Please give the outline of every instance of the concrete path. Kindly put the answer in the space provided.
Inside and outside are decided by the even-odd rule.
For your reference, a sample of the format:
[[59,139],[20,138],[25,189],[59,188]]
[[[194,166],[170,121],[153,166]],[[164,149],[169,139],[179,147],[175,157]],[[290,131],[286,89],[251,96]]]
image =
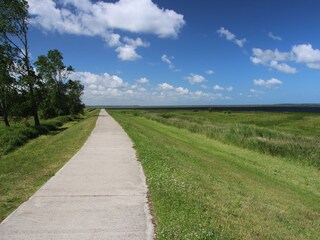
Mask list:
[[135,151],[132,147],[132,142],[118,123],[107,114],[105,110],[101,110],[96,126],[88,140],[78,153],[52,178],[27,201],[23,204],[0,224],[0,240],[18,239],[29,240],[42,240],[55,239],[59,240],[108,239],[125,239],[136,240],[153,239],[153,227],[146,198],[147,188],[141,166],[136,159]]

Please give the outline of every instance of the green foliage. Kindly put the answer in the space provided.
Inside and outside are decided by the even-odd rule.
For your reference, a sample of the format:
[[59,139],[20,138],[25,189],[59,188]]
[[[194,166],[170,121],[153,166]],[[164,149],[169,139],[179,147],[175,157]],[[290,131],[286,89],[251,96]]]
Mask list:
[[[28,3],[24,0],[2,0],[0,3],[0,37],[1,47],[8,49],[7,54],[10,60],[14,62],[14,71],[18,76],[16,79],[20,89],[24,89],[27,93],[26,95],[30,111],[29,114],[33,115],[35,126],[41,125],[40,124],[38,113],[38,97],[39,83],[31,64],[29,50],[28,39],[27,35],[28,29]],[[6,119],[5,114],[3,111],[4,119]]]
[[55,50],[49,50],[46,56],[42,55],[38,57],[38,59],[35,63],[36,66],[43,83],[42,87],[43,97],[40,107],[41,115],[46,119],[62,115],[73,114],[77,114],[83,112],[84,106],[81,101],[81,97],[84,88],[79,81],[69,80],[68,78],[73,69],[71,66],[65,66],[63,62],[63,57],[62,53],[55,49]]
[[[320,228],[320,207],[319,203],[320,191],[319,169],[301,164],[297,161],[286,161],[282,158],[272,156],[239,147],[209,138],[202,133],[193,133],[188,130],[167,125],[135,115],[145,116],[149,114],[162,115],[165,111],[154,112],[144,111],[111,111],[112,116],[123,126],[133,141],[144,170],[149,188],[152,207],[156,223],[157,239],[193,240],[202,239],[318,239]],[[308,123],[305,132],[305,136],[315,136],[319,131],[318,120],[317,116],[304,114],[299,117],[297,113],[291,115],[259,113],[234,113],[230,114],[208,112],[204,113],[200,111],[196,114],[191,111],[180,112],[172,111],[168,113],[175,116],[164,121],[189,121],[197,127],[198,123],[209,120],[213,125],[223,124],[238,124],[246,122],[274,130],[281,129],[284,134],[299,132],[298,126],[303,124],[298,119]],[[262,130],[241,129],[242,133],[250,136],[254,134],[265,134]],[[273,131],[268,133],[271,137],[275,136]],[[272,122],[278,121],[274,129]],[[290,123],[288,119],[295,119]],[[280,122],[285,122],[282,127]]]
[[[35,63],[36,69],[39,74],[37,75],[30,59],[28,40],[28,3],[24,0],[1,0],[0,3],[0,105],[2,116],[7,127],[9,127],[9,117],[18,117],[33,116],[34,120],[35,126],[40,127],[39,111],[42,117],[46,119],[69,114],[78,114],[83,112],[84,105],[81,101],[81,97],[84,88],[79,81],[69,80],[69,75],[74,69],[70,66],[64,66],[62,53],[55,49],[48,51],[47,55],[39,56]],[[14,78],[10,76],[9,72],[15,73],[16,77]]]

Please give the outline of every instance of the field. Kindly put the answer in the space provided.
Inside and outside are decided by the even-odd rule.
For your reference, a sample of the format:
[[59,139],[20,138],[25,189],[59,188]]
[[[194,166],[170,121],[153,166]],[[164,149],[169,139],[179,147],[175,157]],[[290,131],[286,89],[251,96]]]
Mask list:
[[134,142],[140,160],[144,169],[149,187],[152,208],[157,226],[156,230],[158,239],[318,239],[320,228],[320,162],[319,142],[320,136],[320,115],[307,113],[220,112],[198,111],[125,111],[113,110],[108,112],[122,125]]
[[[6,136],[10,136],[10,132],[14,137],[12,141],[6,142],[8,144],[1,147],[9,145],[14,147],[10,153],[2,153],[0,156],[0,222],[22,203],[25,201],[51,177],[77,152],[84,143],[94,127],[99,110],[93,110],[91,111],[85,111],[85,115],[80,116],[70,121],[66,121],[62,125],[63,119],[54,119],[43,122],[42,131],[46,131],[46,135],[41,135],[33,129],[23,124],[17,124],[8,130],[1,126],[0,131],[1,141]],[[38,137],[31,140],[27,138],[29,132],[36,134],[30,137]],[[16,146],[17,142],[22,144]]]

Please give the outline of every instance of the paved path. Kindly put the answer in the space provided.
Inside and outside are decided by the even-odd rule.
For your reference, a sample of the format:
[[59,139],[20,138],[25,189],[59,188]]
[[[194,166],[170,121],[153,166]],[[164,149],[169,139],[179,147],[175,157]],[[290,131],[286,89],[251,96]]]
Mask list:
[[55,239],[59,240],[106,239],[120,239],[140,240],[153,238],[153,229],[146,196],[147,188],[145,182],[145,178],[140,165],[136,158],[131,141],[120,125],[107,114],[105,110],[101,110],[96,126],[88,140],[78,153],[52,178],[27,201],[23,204],[0,224],[0,240],[18,239],[29,240],[42,240]]

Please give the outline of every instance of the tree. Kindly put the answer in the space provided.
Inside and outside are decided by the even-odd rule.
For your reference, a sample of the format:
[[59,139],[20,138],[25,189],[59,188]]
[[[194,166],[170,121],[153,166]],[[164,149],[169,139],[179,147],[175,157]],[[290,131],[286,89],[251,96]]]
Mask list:
[[42,103],[41,109],[43,117],[47,118],[56,117],[54,116],[78,113],[83,109],[83,105],[80,98],[83,91],[83,87],[79,81],[73,81],[68,79],[72,71],[74,71],[71,66],[65,66],[63,62],[63,56],[61,52],[55,49],[48,51],[47,55],[41,55],[35,63],[38,72],[44,84],[44,90],[46,96]]
[[36,126],[40,125],[40,122],[38,114],[37,84],[37,78],[30,61],[30,57],[28,39],[27,35],[28,31],[28,4],[26,0],[0,0],[0,35],[1,45],[10,48],[15,49],[13,50],[19,54],[11,57],[15,58],[16,70],[16,74],[19,75],[19,82],[22,88],[28,88],[28,99],[30,103],[31,111],[34,118],[35,127]]
[[3,119],[6,127],[10,127],[10,124],[8,119],[8,115],[13,103],[14,92],[13,86],[15,82],[14,78],[10,76],[10,69],[11,71],[13,65],[13,61],[11,57],[9,57],[13,55],[10,50],[3,45],[0,45],[0,111],[1,109]]
[[67,84],[68,98],[68,105],[70,113],[71,114],[75,114],[82,113],[84,109],[85,105],[82,103],[81,98],[81,97],[83,93],[84,87],[78,80],[69,80]]

